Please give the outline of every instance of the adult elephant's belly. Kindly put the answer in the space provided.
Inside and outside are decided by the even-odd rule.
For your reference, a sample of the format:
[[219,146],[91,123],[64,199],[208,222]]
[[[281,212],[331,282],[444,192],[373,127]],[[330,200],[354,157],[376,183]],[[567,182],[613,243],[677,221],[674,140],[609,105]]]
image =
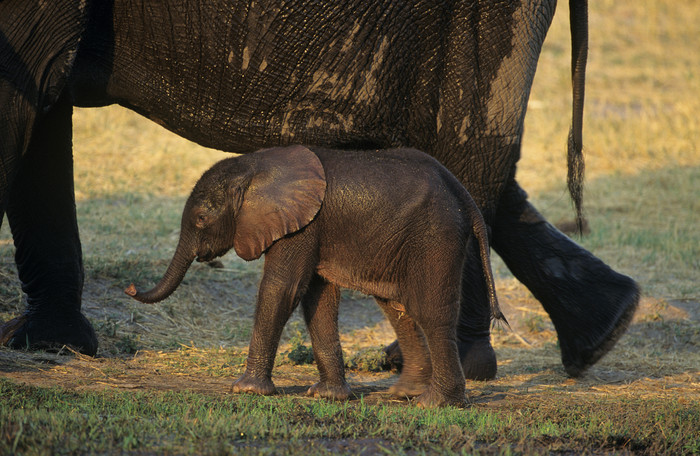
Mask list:
[[[241,153],[272,145],[299,143],[330,147],[383,147],[407,145],[412,122],[425,127],[426,123],[414,118],[435,115],[437,100],[435,79],[442,61],[437,54],[444,28],[440,23],[442,16],[420,14],[402,2],[365,2],[357,0],[327,4],[323,15],[297,11],[285,12],[282,3],[252,2],[245,17],[254,21],[249,24],[235,16],[236,3],[219,1],[232,15],[206,15],[206,11],[188,11],[189,20],[179,22],[170,8],[165,15],[150,3],[148,21],[139,20],[139,1],[125,3],[114,11],[111,37],[88,35],[82,44],[84,50],[96,42],[94,52],[84,51],[79,56],[76,90],[79,94],[88,85],[97,83],[87,96],[77,96],[78,104],[119,103],[140,113],[182,136],[206,146]],[[202,15],[200,22],[191,19],[193,13]],[[94,78],[96,70],[102,77]]]
[[[405,119],[401,117],[397,99],[406,98],[387,90],[376,88],[360,90],[373,91],[366,99],[353,89],[354,83],[345,82],[347,92],[339,93],[335,87],[337,76],[318,70],[313,80],[307,81],[304,95],[289,93],[289,88],[273,86],[274,77],[260,82],[258,86],[250,86],[218,96],[222,89],[209,87],[174,95],[172,87],[162,87],[158,91],[136,90],[130,93],[115,93],[112,98],[120,104],[134,110],[179,135],[205,146],[231,152],[243,153],[267,146],[299,143],[334,148],[384,148],[408,145],[408,133]],[[134,81],[129,88],[137,87],[138,81]],[[347,78],[362,78],[356,75]]]

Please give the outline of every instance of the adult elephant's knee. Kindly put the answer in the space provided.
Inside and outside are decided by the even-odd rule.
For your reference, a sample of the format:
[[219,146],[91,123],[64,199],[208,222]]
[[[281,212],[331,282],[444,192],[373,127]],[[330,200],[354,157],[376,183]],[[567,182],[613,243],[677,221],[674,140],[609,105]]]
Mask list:
[[42,348],[67,345],[93,356],[97,349],[97,339],[93,328],[80,311],[83,282],[82,252],[78,232],[73,185],[73,168],[71,144],[72,130],[71,119],[72,107],[66,99],[60,101],[35,124],[29,148],[19,163],[18,170],[11,185],[7,205],[7,213],[16,249],[15,258],[22,287],[27,296],[27,308],[24,314],[0,327],[0,343],[19,348]]
[[500,203],[494,224],[492,245],[518,280],[525,284],[550,315],[558,334],[563,364],[568,374],[575,377],[580,375],[610,350],[629,325],[639,300],[639,288],[631,278],[618,273],[549,224],[526,199],[528,195],[513,181],[505,191]]

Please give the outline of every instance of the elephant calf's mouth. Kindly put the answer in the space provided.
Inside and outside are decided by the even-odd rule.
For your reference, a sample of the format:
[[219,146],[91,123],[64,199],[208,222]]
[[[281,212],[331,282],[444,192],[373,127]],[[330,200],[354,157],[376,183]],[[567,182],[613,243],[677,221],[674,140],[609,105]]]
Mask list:
[[222,252],[215,252],[212,250],[208,250],[208,251],[200,253],[197,254],[196,261],[202,263],[206,263],[210,262],[215,259],[224,255],[228,250],[226,250]]

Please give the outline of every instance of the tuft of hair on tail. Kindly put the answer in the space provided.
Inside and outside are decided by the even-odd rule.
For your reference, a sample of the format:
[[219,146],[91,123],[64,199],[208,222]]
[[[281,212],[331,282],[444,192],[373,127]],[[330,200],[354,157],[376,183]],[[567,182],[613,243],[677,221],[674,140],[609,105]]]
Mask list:
[[499,305],[498,301],[495,295],[490,293],[491,318],[492,323],[492,327],[497,327],[501,328],[504,324],[509,330],[511,327],[505,316],[502,312]]
[[576,230],[580,236],[583,236],[585,223],[583,205],[583,192],[585,168],[581,142],[577,142],[572,128],[569,134],[568,142],[567,165],[568,169],[567,174],[567,185],[575,210],[575,216]]

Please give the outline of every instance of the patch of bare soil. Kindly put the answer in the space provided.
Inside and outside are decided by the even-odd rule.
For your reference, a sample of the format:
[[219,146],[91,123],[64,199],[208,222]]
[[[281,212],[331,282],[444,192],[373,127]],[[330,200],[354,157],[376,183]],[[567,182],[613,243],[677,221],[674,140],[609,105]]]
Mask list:
[[[60,386],[78,391],[109,389],[144,391],[185,389],[215,395],[230,394],[231,383],[243,372],[257,279],[250,278],[233,285],[229,282],[202,290],[196,284],[188,288],[194,302],[178,309],[166,306],[138,307],[118,295],[121,285],[95,280],[87,284],[85,294],[85,312],[97,328],[102,348],[96,358],[82,356],[65,348],[59,353],[17,351],[0,348],[0,376],[36,386]],[[514,279],[498,287],[501,305],[513,329],[495,329],[492,339],[499,359],[498,379],[487,382],[467,382],[468,392],[473,403],[496,408],[514,406],[546,392],[563,392],[576,395],[665,396],[700,400],[700,304],[696,301],[669,301],[647,297],[643,300],[630,328],[613,350],[579,379],[568,378],[562,367],[554,328],[538,302]],[[348,293],[341,304],[341,340],[347,355],[367,347],[383,347],[394,339],[393,332],[372,299]],[[303,330],[300,316],[296,315],[289,324],[273,375],[280,394],[303,396],[307,388],[318,380],[315,365],[294,365],[283,354],[289,350],[289,339]],[[348,380],[357,397],[363,395],[366,401],[397,402],[383,392],[398,378],[395,372],[370,372],[348,371]],[[207,301],[198,301],[198,296],[213,294],[216,300],[223,301],[222,308],[207,309]],[[227,331],[237,333],[226,341]]]

